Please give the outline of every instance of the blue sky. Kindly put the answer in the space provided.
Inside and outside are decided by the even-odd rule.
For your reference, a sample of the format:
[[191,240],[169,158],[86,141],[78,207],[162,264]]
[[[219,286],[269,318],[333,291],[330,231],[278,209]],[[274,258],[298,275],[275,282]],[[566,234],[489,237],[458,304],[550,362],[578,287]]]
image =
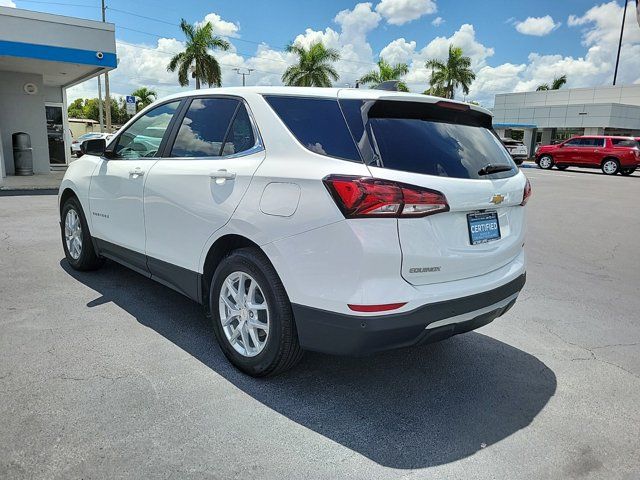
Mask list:
[[[412,68],[406,80],[413,91],[426,89],[429,73],[423,66],[426,58],[443,57],[450,42],[461,46],[471,57],[478,77],[469,96],[491,106],[494,93],[505,91],[525,91],[566,72],[570,86],[590,86],[610,83],[622,12],[622,0],[603,2],[587,0],[538,1],[534,2],[493,0],[476,1],[426,0],[374,0],[368,4],[345,0],[244,0],[226,1],[108,0],[107,20],[116,23],[120,67],[113,74],[113,92],[124,95],[140,85],[152,86],[162,95],[180,90],[173,74],[167,74],[165,66],[172,53],[180,50],[182,37],[177,25],[181,16],[192,22],[211,21],[218,33],[227,37],[232,44],[232,51],[216,54],[223,65],[223,81],[225,85],[237,84],[241,79],[233,71],[233,66],[256,68],[248,83],[279,84],[279,75],[294,59],[282,51],[287,43],[294,41],[305,44],[318,39],[341,51],[343,59],[338,65],[341,76],[338,85],[349,83],[373,67],[380,55],[394,62],[407,62]],[[0,0],[0,4],[14,3],[17,7],[94,19],[100,19],[99,0],[55,0],[51,2]],[[624,83],[640,83],[640,28],[630,10],[620,75]],[[72,89],[69,96],[95,96],[95,81]]]

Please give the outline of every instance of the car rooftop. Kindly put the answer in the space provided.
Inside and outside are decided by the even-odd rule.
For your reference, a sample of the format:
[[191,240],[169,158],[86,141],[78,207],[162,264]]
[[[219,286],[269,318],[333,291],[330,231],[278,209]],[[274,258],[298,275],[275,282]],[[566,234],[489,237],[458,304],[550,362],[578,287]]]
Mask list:
[[160,99],[164,101],[171,99],[189,97],[199,95],[244,95],[248,94],[269,95],[281,95],[307,97],[331,98],[360,99],[406,101],[433,103],[441,101],[467,105],[472,109],[493,116],[489,110],[474,104],[416,93],[391,91],[362,88],[341,88],[270,86],[250,86],[248,87],[232,87],[210,88],[177,93]]

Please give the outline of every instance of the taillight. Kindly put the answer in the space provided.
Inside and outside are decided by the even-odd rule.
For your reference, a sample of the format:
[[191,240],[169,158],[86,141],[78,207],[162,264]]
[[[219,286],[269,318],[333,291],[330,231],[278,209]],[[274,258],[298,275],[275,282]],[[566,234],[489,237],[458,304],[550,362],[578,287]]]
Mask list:
[[527,178],[526,183],[524,188],[523,199],[520,205],[522,206],[526,205],[526,204],[530,197],[532,193],[531,185],[529,179],[528,180]]
[[422,217],[433,214],[448,211],[449,207],[445,196],[440,192],[425,188],[387,180],[365,177],[330,175],[322,180],[336,203],[346,218],[397,217]]

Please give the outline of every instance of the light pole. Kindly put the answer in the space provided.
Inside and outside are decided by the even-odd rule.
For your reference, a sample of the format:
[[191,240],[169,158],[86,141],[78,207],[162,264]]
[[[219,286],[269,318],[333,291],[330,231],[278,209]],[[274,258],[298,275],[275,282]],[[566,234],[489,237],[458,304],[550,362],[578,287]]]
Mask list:
[[624,10],[622,23],[617,54],[617,56],[614,74],[613,84],[615,87],[616,83],[620,57],[625,23],[628,4],[628,0],[624,0],[625,5],[624,6]]
[[236,71],[237,74],[242,75],[242,85],[244,88],[245,84],[245,80],[246,76],[249,76],[254,69],[247,69],[247,72],[242,72],[240,68],[235,68],[232,70]]

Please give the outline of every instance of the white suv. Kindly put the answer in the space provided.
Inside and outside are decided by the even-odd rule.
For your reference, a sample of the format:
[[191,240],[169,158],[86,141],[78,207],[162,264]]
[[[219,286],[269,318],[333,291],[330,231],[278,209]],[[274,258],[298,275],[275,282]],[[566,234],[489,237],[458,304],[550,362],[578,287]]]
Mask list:
[[69,264],[77,270],[96,269],[108,257],[201,303],[210,311],[217,340],[230,362],[254,377],[274,374],[294,366],[304,350],[355,355],[435,341],[485,325],[509,310],[525,283],[525,204],[530,194],[529,184],[492,130],[490,113],[478,107],[422,95],[357,89],[258,87],[203,90],[170,96],[146,108],[125,125],[107,147],[103,139],[87,141],[83,158],[69,165],[59,193],[63,247]]

